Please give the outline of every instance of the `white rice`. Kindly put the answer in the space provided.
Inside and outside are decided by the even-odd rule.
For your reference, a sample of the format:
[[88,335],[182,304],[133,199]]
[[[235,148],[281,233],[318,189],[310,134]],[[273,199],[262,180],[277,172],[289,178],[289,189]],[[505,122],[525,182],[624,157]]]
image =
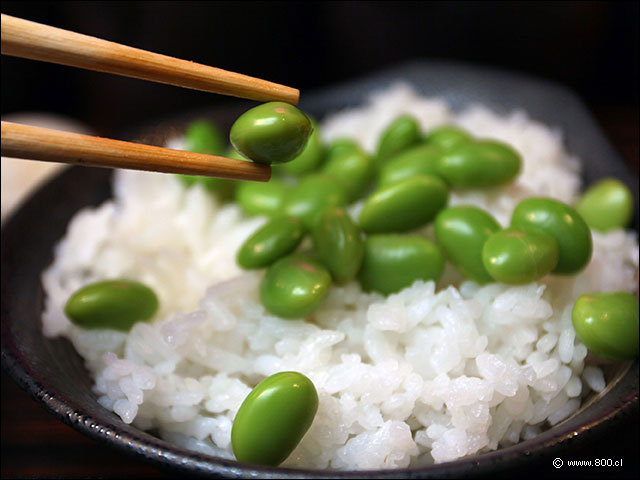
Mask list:
[[[639,250],[634,232],[593,233],[594,251],[590,264],[578,277],[545,277],[539,282],[517,287],[500,284],[479,285],[463,280],[450,266],[439,283],[419,281],[391,297],[362,292],[357,282],[332,287],[327,302],[307,321],[285,321],[268,314],[259,302],[257,289],[262,272],[243,272],[235,263],[235,250],[266,218],[245,218],[236,205],[221,205],[200,187],[187,189],[171,175],[117,171],[113,200],[77,213],[56,250],[55,262],[41,276],[47,295],[42,329],[47,336],[67,336],[86,360],[100,404],[142,429],[154,429],[164,439],[202,453],[233,458],[230,442],[232,420],[243,399],[260,380],[282,370],[297,370],[311,378],[319,394],[319,409],[312,426],[284,466],[343,469],[385,469],[444,462],[509,445],[532,437],[576,412],[584,395],[606,388],[601,368],[585,365],[587,350],[572,330],[570,315],[575,298],[584,293],[608,290],[634,290]],[[531,195],[548,195],[572,204],[580,190],[579,163],[563,147],[561,133],[534,121],[521,111],[502,118],[479,105],[456,114],[441,100],[418,97],[407,85],[399,85],[377,94],[363,107],[329,116],[322,127],[325,141],[350,135],[371,152],[382,129],[399,113],[414,113],[425,130],[443,123],[458,123],[476,136],[500,139],[514,146],[524,156],[523,172],[512,185],[491,191],[452,192],[450,204],[472,203],[488,210],[505,226],[517,201]],[[137,323],[128,334],[112,331],[85,331],[71,324],[63,313],[64,303],[75,290],[89,282],[112,277],[133,277],[155,289],[162,305],[153,323]],[[420,231],[432,237],[430,226]]]

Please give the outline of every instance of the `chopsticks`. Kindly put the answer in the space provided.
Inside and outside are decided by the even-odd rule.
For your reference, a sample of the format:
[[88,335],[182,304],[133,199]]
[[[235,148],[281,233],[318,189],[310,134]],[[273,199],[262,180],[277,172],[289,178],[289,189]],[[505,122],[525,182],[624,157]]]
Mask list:
[[60,64],[136,78],[214,93],[261,101],[282,101],[296,106],[299,99],[299,91],[293,88],[240,74],[127,46],[85,35],[2,14],[1,23],[1,54]]
[[[110,73],[214,93],[261,101],[282,101],[295,105],[299,99],[299,91],[293,88],[240,74],[139,49],[2,14],[1,19],[1,54],[78,67],[91,70]],[[271,173],[271,167],[244,161],[150,146],[9,123],[2,121],[2,155],[29,159],[105,167],[138,169],[172,173],[181,173],[249,180],[268,181]]]
[[271,167],[257,163],[152,146],[78,134],[2,121],[1,126],[2,155],[12,157],[89,166],[157,171],[158,172],[208,176],[245,180],[268,181],[271,174]]

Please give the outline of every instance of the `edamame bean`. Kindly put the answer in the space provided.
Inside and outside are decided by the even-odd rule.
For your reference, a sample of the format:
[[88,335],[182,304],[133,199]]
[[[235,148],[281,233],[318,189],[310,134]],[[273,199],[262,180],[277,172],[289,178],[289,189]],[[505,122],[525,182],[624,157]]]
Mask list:
[[440,148],[429,144],[421,144],[414,147],[410,147],[392,158],[381,168],[379,176],[379,186],[385,186],[400,180],[418,175],[424,175],[439,176],[437,165],[442,152]]
[[139,282],[123,279],[102,281],[87,285],[79,289],[68,299],[64,310],[67,317],[76,325],[89,329],[111,329],[128,332],[135,323],[151,319],[158,308],[158,300],[156,294],[148,287]]
[[572,322],[578,336],[588,349],[600,356],[616,360],[626,360],[638,356],[639,326],[639,308],[638,297],[626,292],[609,292],[584,295],[578,298],[572,311]]
[[213,155],[221,155],[225,148],[226,143],[220,129],[213,123],[207,120],[201,119],[190,123],[186,129],[184,135],[184,141],[187,150],[192,152]]
[[501,142],[489,140],[464,142],[443,153],[438,162],[438,170],[441,176],[454,188],[484,188],[501,186],[513,180],[521,170],[521,157],[513,148]]
[[497,221],[488,213],[481,209],[473,206],[454,206],[440,211],[436,217],[434,223],[435,234],[438,242],[451,262],[464,276],[481,284],[494,281],[482,263],[482,250],[487,238],[501,228]]
[[364,251],[363,235],[360,229],[343,209],[336,207],[329,207],[321,214],[312,234],[314,250],[322,263],[327,267],[336,283],[341,284],[354,279],[361,265]]
[[589,188],[581,197],[576,206],[577,211],[591,228],[604,232],[615,229],[624,228],[628,226],[632,217],[634,205],[633,196],[626,185],[620,181],[614,178],[607,178],[598,182]]
[[308,230],[312,230],[319,215],[326,207],[346,205],[347,201],[346,193],[340,183],[336,182],[331,176],[324,174],[311,174],[301,180],[288,195],[284,207],[284,211],[286,215],[300,218]]
[[269,267],[260,284],[260,297],[262,305],[271,313],[285,319],[296,319],[306,317],[319,307],[328,295],[331,279],[329,271],[320,263],[313,259],[308,255],[297,253],[279,259]]
[[269,377],[258,384],[243,401],[234,419],[231,434],[231,442],[234,455],[238,461],[259,465],[277,466],[287,458],[299,443],[311,425],[318,408],[318,395],[313,383],[303,374],[296,372],[280,372]]
[[417,143],[421,140],[421,132],[419,123],[412,115],[401,115],[394,120],[383,132],[378,143],[377,154],[375,160],[375,164],[378,169],[390,158],[405,149]]
[[509,228],[497,232],[488,237],[482,249],[482,259],[484,267],[491,277],[500,282],[512,285],[526,284],[538,280],[552,271],[558,261],[558,245],[552,237],[543,233],[535,231],[525,231],[513,228]]
[[368,188],[373,178],[375,171],[372,159],[358,148],[357,150],[349,151],[342,154],[331,157],[323,168],[323,172],[333,177],[335,181],[341,184],[345,191],[349,201],[357,200]]
[[322,142],[318,126],[315,121],[311,120],[313,131],[307,143],[302,152],[291,161],[273,166],[274,173],[282,173],[297,176],[316,170],[321,164],[324,158],[324,146]]
[[441,149],[442,150],[448,150],[463,143],[472,141],[473,139],[471,135],[462,128],[452,125],[443,125],[433,129],[427,134],[426,139],[428,143]]
[[303,151],[312,132],[312,125],[308,118],[299,110],[291,105],[281,102],[269,102],[250,109],[238,118],[233,125],[230,132],[230,140],[236,150],[255,162],[264,164],[281,163],[292,160]]
[[552,273],[561,274],[573,274],[583,269],[588,263],[592,254],[592,240],[589,228],[581,217],[573,208],[555,199],[538,197],[531,197],[520,202],[513,211],[511,221],[511,226],[525,230],[534,230],[549,235],[558,243],[559,253],[558,263]]
[[246,215],[262,215],[273,216],[279,213],[283,207],[290,188],[280,180],[272,178],[269,182],[239,182],[235,194],[235,198]]
[[368,291],[373,290],[388,295],[411,285],[417,280],[432,280],[437,281],[443,273],[445,261],[443,256],[436,244],[423,237],[417,236],[383,235],[368,235],[365,240],[363,264],[359,274],[359,279],[363,289]]
[[296,249],[301,242],[304,236],[305,230],[299,219],[292,217],[279,217],[272,219],[260,228],[244,242],[238,251],[237,256],[237,262],[243,269],[255,269],[264,267],[273,263],[273,262]]
[[359,224],[366,233],[401,232],[411,230],[426,224],[434,218],[438,211],[446,205],[448,198],[448,187],[439,177],[421,175],[401,180],[378,190],[368,197],[360,213]]
[[331,162],[334,157],[338,156],[342,156],[343,154],[358,151],[362,151],[359,145],[355,140],[348,138],[338,138],[331,142],[328,146],[326,150],[326,162]]

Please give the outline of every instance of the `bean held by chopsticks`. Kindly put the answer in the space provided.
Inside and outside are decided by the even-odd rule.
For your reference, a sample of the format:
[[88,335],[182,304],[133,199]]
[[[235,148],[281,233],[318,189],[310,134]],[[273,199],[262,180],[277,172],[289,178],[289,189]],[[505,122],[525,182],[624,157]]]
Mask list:
[[12,123],[2,121],[2,155],[12,157],[74,164],[78,165],[155,171],[167,173],[175,173],[261,181],[268,181],[271,173],[270,167],[251,162],[127,142],[60,131]]

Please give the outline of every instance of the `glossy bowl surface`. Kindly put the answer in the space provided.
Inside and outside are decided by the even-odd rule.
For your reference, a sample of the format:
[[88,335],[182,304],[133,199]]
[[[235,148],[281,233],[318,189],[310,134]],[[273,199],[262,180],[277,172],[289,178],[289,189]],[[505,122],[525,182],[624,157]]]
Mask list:
[[[528,472],[534,465],[551,465],[552,459],[580,451],[582,441],[598,439],[608,442],[614,427],[638,421],[638,361],[611,365],[607,371],[610,381],[606,392],[590,399],[574,416],[535,438],[504,449],[457,461],[418,469],[366,472],[334,472],[253,467],[186,451],[122,422],[118,416],[100,406],[91,392],[92,383],[79,356],[66,339],[47,339],[41,334],[40,319],[44,299],[39,275],[52,261],[53,247],[64,235],[69,221],[80,208],[101,203],[110,196],[111,170],[75,167],[65,171],[36,192],[2,227],[2,318],[2,365],[17,383],[65,423],[93,438],[126,452],[146,458],[157,466],[178,473],[215,477],[252,478],[411,478],[509,475]],[[419,61],[406,64],[369,76],[303,96],[299,107],[320,119],[327,113],[362,104],[370,93],[400,80],[407,82],[423,95],[443,97],[456,110],[473,103],[481,103],[503,115],[522,108],[534,119],[562,130],[568,150],[582,159],[585,185],[605,176],[616,176],[632,189],[635,200],[634,228],[638,231],[638,184],[601,132],[585,106],[573,93],[554,83],[512,73],[456,63]],[[206,116],[226,128],[253,103],[238,100],[221,107],[192,112],[157,122],[151,127],[126,132],[129,138],[160,145],[170,135],[180,131],[193,118]]]

